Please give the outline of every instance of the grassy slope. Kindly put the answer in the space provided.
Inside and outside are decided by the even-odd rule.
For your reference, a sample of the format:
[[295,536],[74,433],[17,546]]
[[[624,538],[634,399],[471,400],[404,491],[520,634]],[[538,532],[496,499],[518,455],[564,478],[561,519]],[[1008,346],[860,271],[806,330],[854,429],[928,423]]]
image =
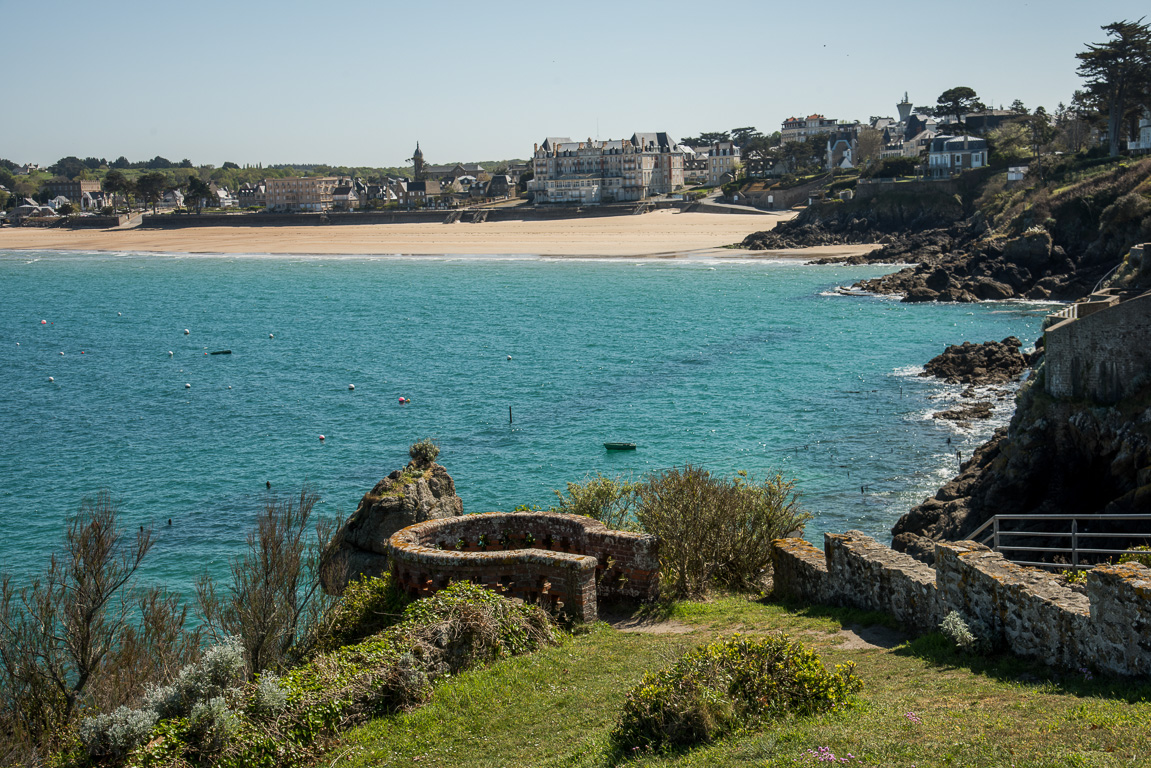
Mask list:
[[[820,649],[827,664],[855,661],[866,686],[857,707],[845,713],[787,721],[676,755],[640,757],[626,764],[650,766],[813,765],[817,760],[806,751],[825,746],[841,757],[851,752],[870,766],[1151,766],[1151,687],[1056,672],[1012,658],[981,659],[955,656],[937,635],[883,650],[842,650],[840,628],[883,618],[851,611],[793,608],[732,597],[705,604],[687,603],[672,608],[668,617],[691,625],[690,634],[619,633],[602,625],[564,645],[465,674],[439,686],[430,704],[412,713],[375,720],[347,734],[325,762],[337,766],[611,766],[608,737],[625,694],[647,669],[665,665],[677,654],[720,633],[783,630]],[[910,711],[922,721],[916,725],[904,715]]]

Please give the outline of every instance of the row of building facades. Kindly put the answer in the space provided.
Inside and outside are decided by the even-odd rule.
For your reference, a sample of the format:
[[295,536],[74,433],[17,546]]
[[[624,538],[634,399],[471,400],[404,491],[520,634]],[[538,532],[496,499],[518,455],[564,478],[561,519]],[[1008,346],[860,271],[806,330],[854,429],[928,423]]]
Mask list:
[[[387,207],[451,207],[466,201],[514,198],[522,175],[530,178],[525,187],[535,203],[573,205],[634,202],[677,192],[690,185],[718,186],[742,176],[757,178],[779,177],[792,171],[784,153],[752,158],[741,157],[741,148],[731,140],[700,148],[680,144],[666,132],[634,133],[629,139],[576,141],[552,136],[535,145],[531,161],[493,176],[478,164],[426,165],[418,143],[412,159],[416,179],[386,178],[374,183],[340,176],[272,178],[239,187],[234,193],[212,183],[212,198],[198,202],[207,207],[311,212]],[[824,167],[828,170],[853,168],[859,163],[859,138],[864,129],[876,130],[881,136],[879,157],[923,158],[923,176],[939,179],[988,164],[988,145],[982,134],[1021,114],[1005,110],[985,110],[964,115],[962,131],[955,131],[955,118],[939,118],[915,111],[906,94],[896,106],[899,117],[871,117],[868,122],[842,122],[817,114],[783,120],[780,133],[783,145],[821,137]],[[48,183],[51,209],[67,202],[87,211],[123,202],[102,191],[98,181],[57,179]],[[1128,151],[1139,154],[1151,151],[1151,113],[1146,111],[1139,125],[1139,139],[1128,142]],[[176,188],[164,193],[164,205],[196,207]],[[24,175],[39,168],[29,165],[17,169]]]

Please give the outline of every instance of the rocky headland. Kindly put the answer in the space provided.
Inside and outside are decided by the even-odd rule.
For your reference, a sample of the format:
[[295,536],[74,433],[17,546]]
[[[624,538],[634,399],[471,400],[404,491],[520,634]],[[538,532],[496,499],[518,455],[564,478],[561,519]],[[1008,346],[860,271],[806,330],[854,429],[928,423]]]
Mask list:
[[769,231],[750,234],[740,245],[751,250],[793,249],[821,245],[876,243],[883,246],[867,254],[819,261],[815,263],[904,263],[913,265],[890,275],[858,283],[852,287],[876,293],[901,295],[906,302],[944,301],[967,302],[1021,298],[1036,300],[1072,300],[1086,295],[1116,265],[1132,245],[1151,239],[1151,202],[1145,194],[1151,182],[1151,159],[1136,162],[1070,159],[1049,169],[1044,183],[1010,186],[992,169],[965,174],[937,190],[924,181],[915,192],[887,191],[846,201],[835,200],[809,206],[798,217]]
[[463,515],[463,503],[455,491],[454,482],[444,467],[437,463],[414,458],[404,469],[394,471],[379,482],[363,496],[356,510],[338,530],[323,555],[321,565],[321,581],[325,591],[331,594],[341,594],[348,583],[357,580],[363,575],[380,576],[388,570],[387,541],[397,530],[428,520]]

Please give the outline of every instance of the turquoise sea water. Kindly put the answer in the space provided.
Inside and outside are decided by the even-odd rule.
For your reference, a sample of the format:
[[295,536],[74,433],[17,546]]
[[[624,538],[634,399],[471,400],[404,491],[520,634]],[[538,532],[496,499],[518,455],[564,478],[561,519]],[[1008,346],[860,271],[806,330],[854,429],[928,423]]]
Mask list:
[[[519,258],[181,256],[0,251],[0,561],[21,577],[39,571],[82,497],[110,489],[130,524],[155,525],[158,538],[147,576],[183,590],[203,567],[221,573],[265,498],[265,481],[286,494],[308,481],[320,492],[325,514],[346,516],[378,479],[405,463],[407,445],[427,435],[436,438],[467,512],[507,510],[518,504],[551,504],[552,490],[595,471],[636,474],[690,462],[721,473],[782,471],[796,478],[814,519],[807,536],[816,541],[823,531],[858,528],[888,541],[890,524],[953,473],[957,448],[967,456],[992,425],[965,430],[929,418],[957,396],[958,389],[914,376],[925,362],[951,343],[1019,336],[1029,345],[1039,332],[1043,308],[1026,304],[905,305],[891,299],[837,297],[828,289],[891,270],[883,267],[821,267],[753,260],[559,260]],[[635,453],[606,453],[604,441],[635,441]]]

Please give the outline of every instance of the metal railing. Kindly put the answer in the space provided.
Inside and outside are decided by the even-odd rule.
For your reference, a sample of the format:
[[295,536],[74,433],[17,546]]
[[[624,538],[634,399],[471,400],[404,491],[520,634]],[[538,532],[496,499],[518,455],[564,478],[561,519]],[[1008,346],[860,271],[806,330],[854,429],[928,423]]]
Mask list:
[[[1137,551],[1106,548],[1098,544],[1106,544],[1109,539],[1136,539],[1143,537],[1151,544],[1151,514],[1116,514],[1066,515],[995,515],[966,538],[988,546],[1016,564],[1059,569],[1090,569],[1099,563],[1080,563],[1080,555],[1106,555],[1110,558]],[[1001,523],[1014,521],[1044,523],[1051,521],[1069,521],[1070,531],[1029,531],[1004,529]],[[1082,522],[1109,522],[1140,523],[1143,525],[1125,526],[1128,532],[1108,532],[1093,530],[1083,530]],[[1035,539],[1048,538],[1069,539],[1069,547],[1038,546],[1003,542],[1010,536],[1012,541],[1030,538],[1033,545]],[[1029,552],[1063,556],[1068,562],[1055,563],[1020,559],[1020,557],[1037,557]],[[1084,546],[1085,541],[1092,546]]]

